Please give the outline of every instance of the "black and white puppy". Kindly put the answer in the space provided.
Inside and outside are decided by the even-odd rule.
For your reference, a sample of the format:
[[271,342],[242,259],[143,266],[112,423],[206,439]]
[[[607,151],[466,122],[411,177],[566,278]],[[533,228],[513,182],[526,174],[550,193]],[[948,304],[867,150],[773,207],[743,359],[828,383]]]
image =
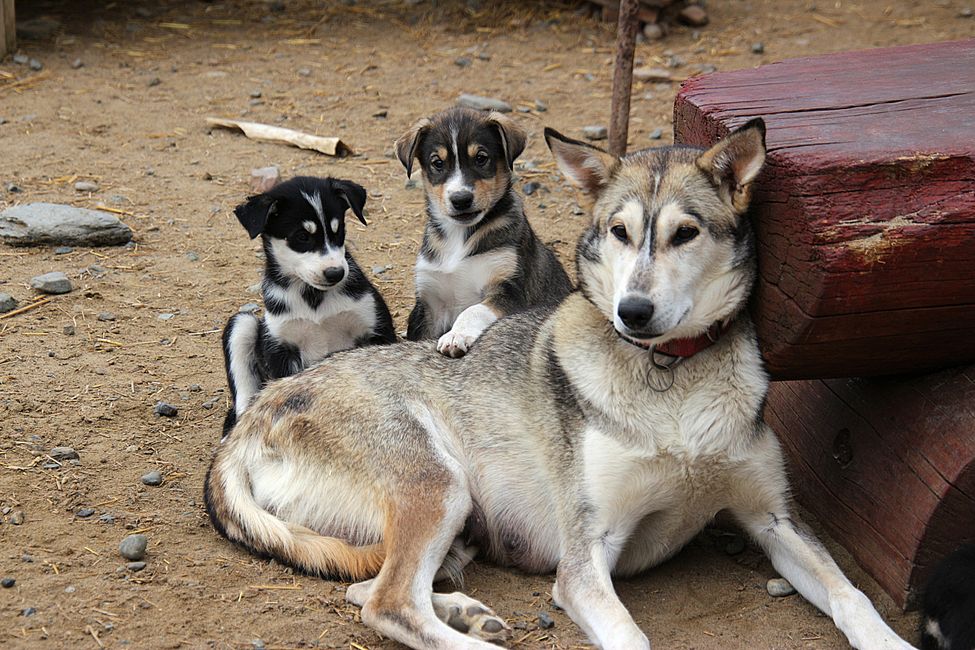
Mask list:
[[921,650],[975,650],[975,544],[968,544],[958,549],[947,557],[937,566],[928,583],[923,598],[923,615],[921,621]]
[[367,196],[364,188],[354,182],[330,178],[295,177],[260,195],[252,196],[234,212],[252,239],[261,235],[266,260],[262,289],[265,312],[264,319],[243,312],[232,316],[222,335],[226,370],[233,406],[223,426],[225,435],[267,381],[295,374],[337,351],[364,345],[392,343],[396,341],[392,318],[383,299],[345,247],[345,213],[349,208],[365,226],[363,211]]
[[554,253],[540,242],[526,218],[521,199],[513,187],[513,164],[526,145],[526,134],[511,120],[498,112],[487,113],[455,107],[419,121],[396,142],[397,156],[410,175],[414,159],[419,161],[425,186],[428,218],[416,265],[416,304],[408,319],[408,340],[438,338],[437,350],[450,357],[462,356],[484,330],[497,319],[539,305],[555,305],[572,290],[571,282]]

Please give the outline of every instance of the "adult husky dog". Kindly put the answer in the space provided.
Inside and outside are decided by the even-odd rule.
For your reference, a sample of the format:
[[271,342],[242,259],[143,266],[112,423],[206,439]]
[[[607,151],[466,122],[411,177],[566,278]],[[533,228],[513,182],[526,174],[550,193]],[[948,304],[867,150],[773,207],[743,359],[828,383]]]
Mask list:
[[638,152],[621,159],[548,130],[547,141],[566,177],[595,198],[591,224],[580,239],[577,258],[580,287],[555,309],[523,312],[494,323],[465,358],[451,361],[421,344],[373,347],[335,354],[308,372],[271,384],[244,414],[231,437],[217,450],[207,480],[206,501],[214,526],[232,541],[311,573],[363,581],[348,588],[347,599],[362,606],[362,620],[382,634],[415,648],[486,649],[509,636],[507,625],[486,606],[462,594],[433,594],[432,583],[440,568],[455,572],[476,546],[490,561],[538,572],[557,571],[553,597],[601,649],[648,649],[649,642],[614,592],[610,576],[636,574],[672,556],[720,511],[729,511],[770,555],[775,568],[808,600],[831,617],[853,646],[866,650],[907,648],[791,513],[780,445],[760,416],[767,385],[752,325],[744,309],[755,273],[753,236],[745,216],[751,185],[765,160],[764,125],[754,120],[707,151],[679,146]]

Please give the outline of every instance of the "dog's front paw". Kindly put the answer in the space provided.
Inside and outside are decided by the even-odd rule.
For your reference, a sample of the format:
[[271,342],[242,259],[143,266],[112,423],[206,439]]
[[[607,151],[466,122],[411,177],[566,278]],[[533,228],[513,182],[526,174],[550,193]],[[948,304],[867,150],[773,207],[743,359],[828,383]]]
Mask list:
[[464,356],[477,338],[477,334],[472,334],[452,329],[438,339],[437,349],[440,353],[448,357],[457,358]]
[[434,594],[433,602],[435,612],[440,619],[456,630],[473,637],[496,644],[503,644],[512,638],[512,629],[495,612],[478,601],[458,592],[450,594]]

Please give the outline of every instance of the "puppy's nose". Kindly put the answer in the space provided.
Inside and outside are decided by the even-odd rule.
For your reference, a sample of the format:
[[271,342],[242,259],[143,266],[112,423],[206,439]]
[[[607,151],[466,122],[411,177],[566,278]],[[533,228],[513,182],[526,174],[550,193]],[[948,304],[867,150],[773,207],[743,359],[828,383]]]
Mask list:
[[455,192],[450,195],[450,201],[455,210],[469,210],[473,204],[474,196],[472,192],[465,190]]
[[632,330],[641,330],[646,327],[652,318],[654,311],[653,303],[643,298],[635,297],[625,297],[620,303],[617,309],[617,312],[621,320],[626,327]]
[[329,284],[334,284],[342,280],[345,274],[343,267],[329,267],[324,270],[324,277]]

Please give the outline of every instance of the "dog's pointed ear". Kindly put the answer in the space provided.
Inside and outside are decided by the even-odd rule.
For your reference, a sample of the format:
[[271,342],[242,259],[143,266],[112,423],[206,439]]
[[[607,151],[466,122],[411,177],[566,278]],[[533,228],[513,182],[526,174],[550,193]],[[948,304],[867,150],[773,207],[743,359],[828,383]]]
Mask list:
[[603,150],[583,142],[569,138],[551,128],[546,128],[544,134],[546,142],[553,155],[560,170],[570,182],[585,193],[596,198],[606,186],[619,164],[619,159]]
[[698,157],[696,164],[712,181],[718,188],[722,198],[730,202],[736,212],[741,213],[748,207],[751,185],[763,167],[766,155],[765,135],[766,131],[764,121],[757,117],[738,128]]
[[367,198],[366,190],[360,185],[354,182],[345,180],[334,181],[334,186],[338,194],[343,198],[360,222],[364,225],[369,225],[364,217],[363,211]]
[[502,146],[505,152],[506,162],[509,170],[513,169],[514,162],[521,154],[525,148],[527,140],[527,135],[515,122],[500,112],[492,111],[488,116],[488,122],[497,128],[502,142]]
[[269,217],[277,211],[277,200],[265,193],[249,197],[246,202],[236,207],[234,212],[239,221],[247,231],[251,240],[264,232]]
[[395,141],[395,148],[398,158],[406,170],[408,177],[412,175],[412,167],[422,138],[429,130],[431,124],[430,120],[426,118],[422,118],[416,122],[413,126]]

